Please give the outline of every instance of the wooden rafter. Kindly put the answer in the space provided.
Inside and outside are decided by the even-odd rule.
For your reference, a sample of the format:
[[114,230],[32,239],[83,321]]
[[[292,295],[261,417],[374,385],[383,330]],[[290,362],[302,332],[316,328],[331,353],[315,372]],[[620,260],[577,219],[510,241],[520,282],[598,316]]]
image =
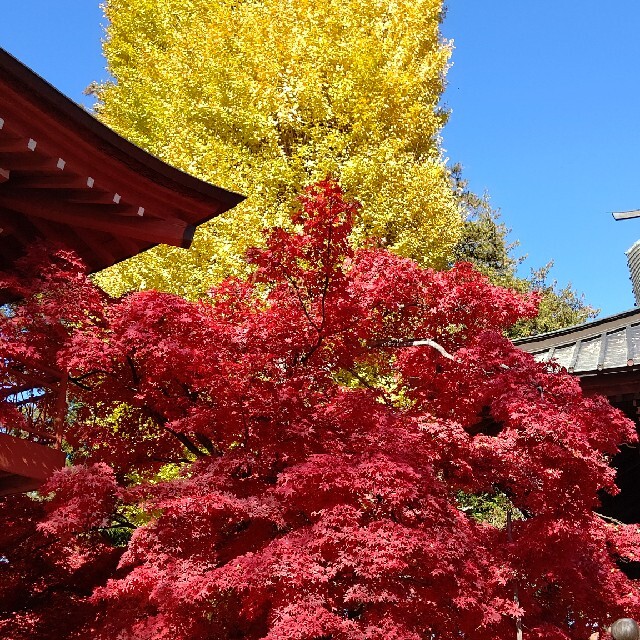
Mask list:
[[0,207],[7,212],[13,212],[29,217],[39,218],[77,229],[88,229],[136,239],[150,241],[156,244],[167,244],[187,248],[190,244],[195,232],[194,226],[175,218],[141,220],[139,216],[126,215],[131,213],[130,206],[117,204],[85,206],[81,204],[65,201],[55,206],[43,199],[32,197],[23,199],[11,193],[7,194],[0,191]]

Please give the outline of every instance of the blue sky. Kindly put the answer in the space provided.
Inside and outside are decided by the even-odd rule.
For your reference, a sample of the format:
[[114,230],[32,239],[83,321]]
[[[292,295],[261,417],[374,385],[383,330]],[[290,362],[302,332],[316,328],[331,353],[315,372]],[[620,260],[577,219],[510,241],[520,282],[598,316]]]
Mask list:
[[510,0],[451,0],[443,33],[456,42],[445,102],[454,110],[443,135],[448,157],[463,164],[473,190],[488,191],[528,258],[526,266],[538,266],[553,258],[556,265],[553,273],[560,282],[569,281],[606,315],[634,306],[624,252],[640,235],[640,219],[614,222],[610,211],[640,208],[640,88],[637,68],[640,61],[640,5],[632,0],[618,0],[607,5],[599,0],[537,0],[533,3]]
[[[640,60],[640,4],[633,0],[618,0],[605,8],[601,0],[539,0],[530,3],[511,0],[450,0],[443,34],[456,42],[445,102],[453,111],[442,138],[451,162],[461,162],[471,186],[477,192],[487,191],[512,232],[511,239],[520,241],[520,253],[529,255],[522,272],[555,259],[554,276],[562,285],[569,281],[606,315],[634,306],[624,252],[640,235],[640,219],[614,223],[610,211],[640,208],[640,80],[637,73]],[[107,78],[100,50],[104,19],[97,0],[25,0],[4,5],[0,22],[0,45],[73,99],[90,106],[91,101],[81,94],[90,82]]]

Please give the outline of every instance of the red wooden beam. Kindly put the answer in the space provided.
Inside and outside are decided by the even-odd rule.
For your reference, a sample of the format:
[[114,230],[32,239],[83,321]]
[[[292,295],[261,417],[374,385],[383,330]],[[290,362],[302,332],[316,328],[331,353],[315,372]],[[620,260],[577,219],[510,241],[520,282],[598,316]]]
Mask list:
[[3,189],[1,194],[7,198],[18,198],[22,200],[41,199],[46,199],[50,206],[58,206],[62,200],[62,205],[69,203],[116,205],[122,205],[115,211],[120,215],[128,215],[134,217],[144,215],[144,208],[124,200],[120,194],[102,189],[88,187],[76,184],[76,186],[62,186],[58,185],[46,187],[41,184],[35,192],[31,187],[25,189],[17,180],[11,179]]
[[5,237],[11,235],[15,234],[15,226],[7,221],[3,220],[0,216],[0,235]]
[[0,153],[5,153],[34,151],[37,145],[36,141],[27,138],[10,136],[5,134],[6,135],[0,135]]
[[68,226],[61,226],[49,221],[31,216],[29,220],[42,237],[54,247],[72,248],[90,269],[94,269],[96,257],[100,264],[112,264],[117,261],[113,254],[108,249],[104,241],[104,235],[88,229],[74,229]]
[[0,149],[0,165],[11,171],[46,171],[63,170],[65,164],[64,160],[58,157],[53,157],[42,154],[36,154],[30,151],[5,153]]
[[89,252],[98,257],[101,263],[113,264],[117,261],[104,239],[98,232],[86,228],[79,230],[70,230],[78,240],[74,245],[82,243],[88,247]]
[[4,474],[0,481],[0,495],[6,495],[35,489],[55,471],[65,466],[65,454],[61,451],[4,434],[0,432],[0,469]]
[[69,171],[61,171],[57,168],[55,172],[23,173],[14,171],[10,176],[12,189],[81,189],[89,187],[89,180],[92,186],[94,181],[89,176],[85,177]]
[[3,230],[0,234],[0,240],[5,239],[9,236],[11,236],[10,242],[24,245],[26,243],[28,245],[33,242],[33,229],[25,229],[23,224],[14,219],[15,215],[9,212],[2,211],[0,207],[0,226]]

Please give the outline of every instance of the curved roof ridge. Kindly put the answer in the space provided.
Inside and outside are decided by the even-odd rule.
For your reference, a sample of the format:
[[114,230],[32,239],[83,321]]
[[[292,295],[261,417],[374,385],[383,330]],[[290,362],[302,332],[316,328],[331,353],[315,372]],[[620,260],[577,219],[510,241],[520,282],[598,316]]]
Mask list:
[[[38,238],[74,250],[92,271],[99,271],[160,243],[188,249],[197,227],[239,204],[245,197],[197,178],[166,163],[120,136],[0,47],[0,270],[9,268]],[[7,296],[0,292],[0,305]]]

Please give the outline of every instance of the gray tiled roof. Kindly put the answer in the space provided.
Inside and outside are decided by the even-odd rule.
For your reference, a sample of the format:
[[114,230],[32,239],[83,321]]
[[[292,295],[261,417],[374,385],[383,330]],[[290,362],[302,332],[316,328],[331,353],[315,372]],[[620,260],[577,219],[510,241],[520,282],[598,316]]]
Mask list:
[[581,374],[593,372],[613,370],[640,365],[640,308],[574,327],[514,341],[516,347],[533,354],[538,361],[549,361],[553,359],[570,372]]

